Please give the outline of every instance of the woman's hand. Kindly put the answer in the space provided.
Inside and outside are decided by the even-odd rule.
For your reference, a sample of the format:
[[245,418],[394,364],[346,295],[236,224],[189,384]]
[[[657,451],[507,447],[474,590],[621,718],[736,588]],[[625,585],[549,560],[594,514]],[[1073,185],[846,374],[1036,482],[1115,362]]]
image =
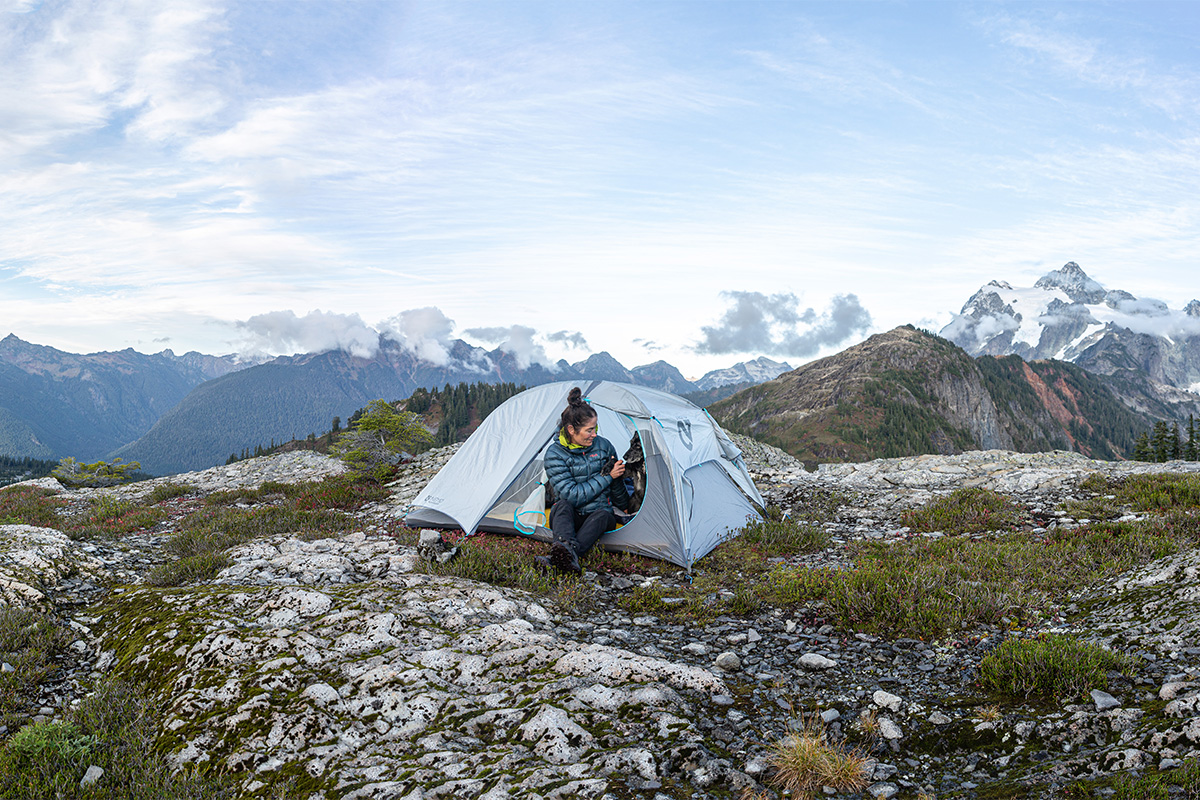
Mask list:
[[622,477],[625,472],[625,464],[623,460],[618,460],[612,470],[610,474],[614,480]]

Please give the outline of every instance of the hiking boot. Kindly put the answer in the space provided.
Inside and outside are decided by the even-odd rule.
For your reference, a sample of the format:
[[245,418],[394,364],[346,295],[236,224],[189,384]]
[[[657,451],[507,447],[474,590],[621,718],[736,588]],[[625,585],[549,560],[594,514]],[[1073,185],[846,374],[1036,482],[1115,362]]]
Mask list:
[[534,556],[535,565],[538,570],[545,573],[552,571],[553,567],[549,559],[545,556]]
[[562,572],[578,575],[583,573],[577,556],[573,550],[562,542],[554,542],[551,547],[548,560],[551,565]]

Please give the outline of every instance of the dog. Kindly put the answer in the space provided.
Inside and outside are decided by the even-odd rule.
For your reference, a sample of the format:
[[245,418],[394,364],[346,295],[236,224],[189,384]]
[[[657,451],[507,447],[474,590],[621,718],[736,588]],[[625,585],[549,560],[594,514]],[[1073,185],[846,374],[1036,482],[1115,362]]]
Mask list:
[[635,432],[631,438],[629,447],[623,457],[625,464],[625,479],[631,479],[633,486],[633,490],[630,494],[629,505],[626,512],[631,515],[636,514],[642,504],[645,493],[646,483],[646,470],[644,453],[639,435]]

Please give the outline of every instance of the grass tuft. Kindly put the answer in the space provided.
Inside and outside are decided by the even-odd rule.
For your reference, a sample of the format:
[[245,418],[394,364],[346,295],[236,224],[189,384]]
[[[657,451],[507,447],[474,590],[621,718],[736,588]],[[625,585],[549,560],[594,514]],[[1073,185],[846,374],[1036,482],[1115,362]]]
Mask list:
[[98,744],[98,739],[94,736],[82,733],[78,726],[70,722],[49,721],[24,726],[7,742],[6,749],[18,768],[30,769],[37,760],[57,758],[78,763],[88,757]]
[[1007,639],[982,660],[980,667],[981,682],[987,689],[1015,698],[1035,698],[1047,700],[1068,695],[1076,695],[1091,689],[1103,689],[1107,683],[1107,673],[1110,669],[1129,674],[1139,663],[1137,659],[1067,635],[1049,634],[1033,639]]
[[774,785],[799,798],[815,798],[828,786],[839,792],[858,792],[867,786],[866,757],[857,752],[843,750],[829,743],[819,723],[806,723],[801,730],[789,734],[771,745],[768,759],[776,771],[771,780]]

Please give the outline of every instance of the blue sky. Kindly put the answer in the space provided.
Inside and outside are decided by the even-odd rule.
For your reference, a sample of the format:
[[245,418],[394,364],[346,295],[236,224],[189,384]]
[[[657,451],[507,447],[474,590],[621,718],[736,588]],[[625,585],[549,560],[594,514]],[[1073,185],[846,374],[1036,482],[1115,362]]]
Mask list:
[[0,330],[75,352],[107,349],[295,352],[338,345],[369,350],[377,329],[434,352],[450,336],[513,349],[527,357],[576,360],[605,349],[630,366],[665,358],[692,375],[762,353],[797,365],[903,323],[939,329],[979,286],[996,277],[1021,286],[1073,259],[1104,285],[1181,306],[1200,292],[1200,3],[1103,3],[473,2],[47,2],[0,0]]

